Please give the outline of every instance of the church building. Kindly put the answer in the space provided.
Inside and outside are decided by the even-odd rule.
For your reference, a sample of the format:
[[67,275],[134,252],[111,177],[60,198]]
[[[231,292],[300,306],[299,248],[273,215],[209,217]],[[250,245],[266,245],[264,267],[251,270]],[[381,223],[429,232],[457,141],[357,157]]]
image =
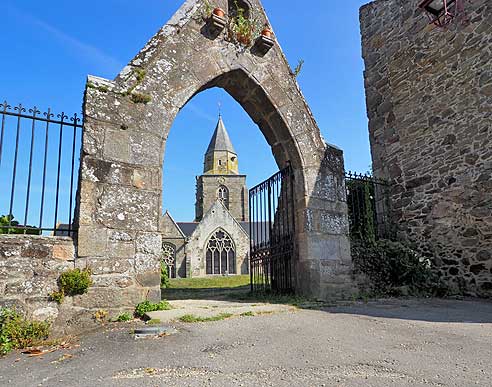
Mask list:
[[171,269],[170,276],[174,278],[201,277],[211,275],[249,274],[249,263],[248,259],[250,246],[249,227],[248,189],[246,185],[246,176],[239,174],[238,157],[220,115],[218,122],[205,155],[203,174],[196,179],[195,221],[190,223],[176,222],[168,211],[161,217],[160,228],[163,236],[162,257]]

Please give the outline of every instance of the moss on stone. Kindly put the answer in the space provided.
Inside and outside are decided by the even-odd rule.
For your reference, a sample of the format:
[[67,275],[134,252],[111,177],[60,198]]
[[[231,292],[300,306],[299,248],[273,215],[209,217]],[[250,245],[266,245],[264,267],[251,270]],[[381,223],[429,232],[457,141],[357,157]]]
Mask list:
[[137,104],[142,103],[140,104],[145,104],[149,103],[152,99],[153,98],[149,95],[141,93],[132,93],[130,97],[130,98],[132,102]]

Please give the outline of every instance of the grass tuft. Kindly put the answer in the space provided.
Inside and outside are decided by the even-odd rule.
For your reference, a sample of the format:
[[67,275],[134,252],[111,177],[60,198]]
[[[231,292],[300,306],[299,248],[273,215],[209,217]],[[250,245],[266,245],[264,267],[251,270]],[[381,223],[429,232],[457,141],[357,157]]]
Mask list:
[[185,315],[179,318],[179,321],[186,323],[196,323],[211,322],[224,320],[229,318],[233,316],[233,314],[229,313],[222,313],[220,314],[215,316],[209,317],[201,317],[190,314]]
[[191,278],[175,279],[171,279],[169,284],[169,288],[174,289],[201,289],[224,288],[234,288],[246,286],[249,286],[250,276],[248,275],[233,275],[229,276],[223,276],[200,278]]
[[136,104],[146,104],[150,102],[151,102],[152,98],[150,95],[148,95],[140,93],[132,93],[130,97],[131,101]]
[[130,313],[126,312],[124,313],[119,315],[114,321],[117,322],[127,322],[132,320],[132,317]]
[[166,301],[162,301],[158,303],[153,303],[149,301],[144,301],[136,306],[134,315],[139,318],[143,318],[146,313],[151,312],[158,311],[171,310],[172,308],[170,304]]

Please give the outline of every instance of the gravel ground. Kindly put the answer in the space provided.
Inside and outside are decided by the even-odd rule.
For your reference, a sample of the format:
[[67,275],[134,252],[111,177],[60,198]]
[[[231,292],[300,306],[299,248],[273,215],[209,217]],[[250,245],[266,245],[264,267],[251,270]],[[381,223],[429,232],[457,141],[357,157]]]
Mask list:
[[[379,386],[492,386],[492,303],[484,301],[401,300],[378,302],[317,310],[302,310],[250,317],[239,317],[213,323],[177,324],[178,333],[168,337],[135,341],[129,333],[129,326],[125,325],[83,337],[80,348],[55,352],[39,358],[32,358],[16,353],[0,360],[0,385],[29,386]],[[63,359],[64,354],[74,355],[70,358]]]

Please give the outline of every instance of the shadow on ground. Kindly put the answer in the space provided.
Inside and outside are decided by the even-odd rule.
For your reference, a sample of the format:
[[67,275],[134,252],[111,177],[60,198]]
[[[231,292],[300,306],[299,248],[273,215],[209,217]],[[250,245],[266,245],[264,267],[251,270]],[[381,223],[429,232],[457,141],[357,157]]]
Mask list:
[[384,318],[415,321],[446,323],[475,323],[479,324],[492,323],[492,304],[491,300],[469,299],[460,300],[452,299],[438,299],[434,298],[424,299],[405,298],[391,299],[381,299],[365,301],[320,302],[294,296],[281,296],[258,294],[251,293],[249,285],[229,288],[173,289],[162,289],[162,298],[169,300],[218,300],[249,303],[254,302],[291,305],[301,309],[319,310],[327,313],[365,316],[375,318]]
[[222,288],[174,288],[162,289],[162,299],[165,300],[219,300],[236,301],[240,302],[241,299],[245,300],[250,294],[250,285],[245,286]]

